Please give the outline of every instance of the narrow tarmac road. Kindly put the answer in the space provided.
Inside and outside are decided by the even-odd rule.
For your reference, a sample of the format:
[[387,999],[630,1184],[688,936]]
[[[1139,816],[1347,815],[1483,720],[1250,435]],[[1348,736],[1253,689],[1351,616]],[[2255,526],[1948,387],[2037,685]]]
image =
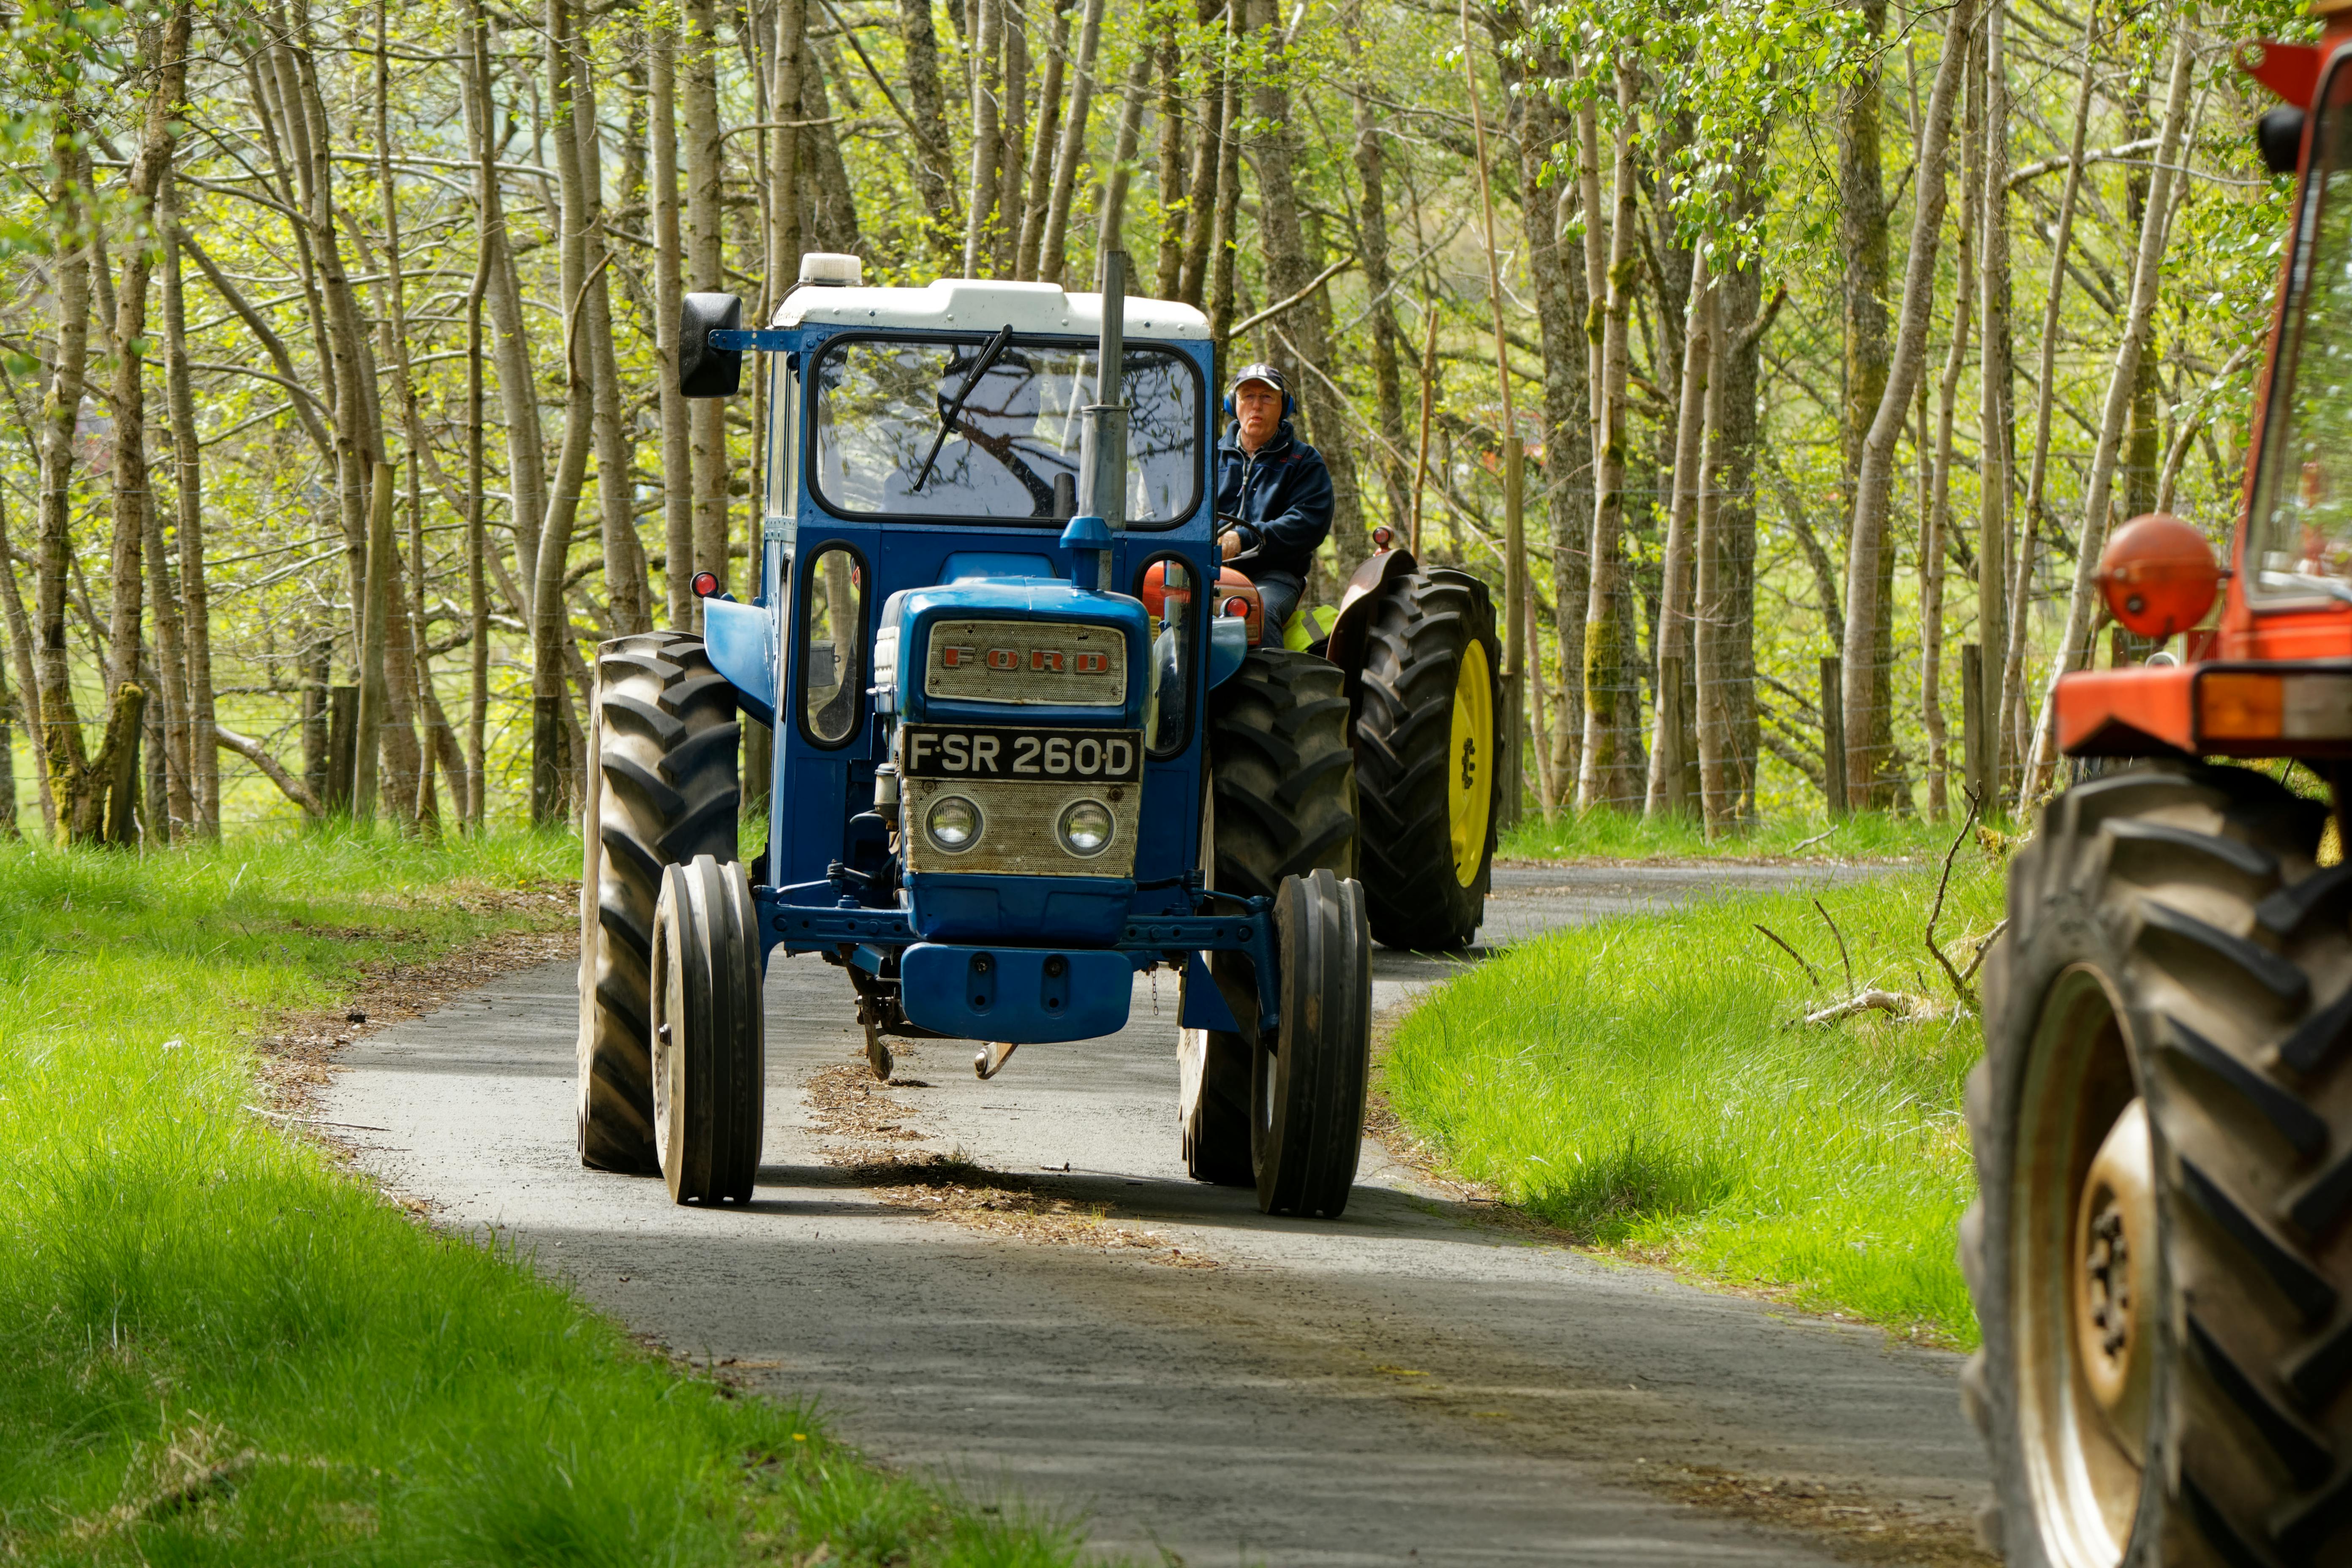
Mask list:
[[[903,1051],[892,1087],[867,1079],[844,977],[814,958],[777,962],[769,977],[766,1160],[750,1208],[711,1213],[671,1206],[659,1182],[585,1173],[572,1152],[574,990],[568,963],[528,970],[352,1047],[323,1114],[386,1131],[356,1134],[360,1161],[394,1191],[431,1200],[443,1225],[510,1238],[631,1327],[785,1396],[819,1400],[841,1433],[880,1459],[940,1474],[983,1496],[1085,1521],[1097,1552],[1184,1564],[1789,1564],[1975,1562],[1965,1521],[1986,1484],[1980,1450],[1956,1407],[1957,1358],[1591,1258],[1434,1190],[1370,1139],[1350,1208],[1332,1224],[1268,1220],[1245,1192],[1192,1184],[1179,1163],[1172,983],[1139,979],[1130,1026],[1104,1041],[1023,1049],[993,1082],[974,1079],[968,1046],[938,1041]],[[1610,867],[1502,868],[1483,942],[1726,888],[1816,884],[1866,869]],[[1447,973],[1446,962],[1382,952],[1374,972],[1383,1007]]]

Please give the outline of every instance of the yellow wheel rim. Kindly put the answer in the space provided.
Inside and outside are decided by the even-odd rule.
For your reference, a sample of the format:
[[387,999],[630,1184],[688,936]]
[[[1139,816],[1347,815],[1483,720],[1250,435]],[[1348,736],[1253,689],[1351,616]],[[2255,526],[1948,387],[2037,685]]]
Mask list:
[[1491,772],[1495,761],[1494,716],[1489,662],[1484,643],[1473,640],[1460,660],[1450,729],[1447,773],[1450,836],[1454,869],[1459,884],[1467,889],[1475,883],[1485,856],[1492,794]]

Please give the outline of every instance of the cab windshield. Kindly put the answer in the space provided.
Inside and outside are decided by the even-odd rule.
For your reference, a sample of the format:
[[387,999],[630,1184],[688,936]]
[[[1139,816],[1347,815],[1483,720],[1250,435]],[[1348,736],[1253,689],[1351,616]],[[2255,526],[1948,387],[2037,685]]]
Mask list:
[[2315,593],[2352,598],[2352,66],[2331,70],[2312,142],[2311,161],[2274,368],[2247,545],[2253,595],[2275,597],[2307,596]]
[[[856,334],[834,339],[820,350],[808,381],[815,409],[809,480],[820,501],[837,515],[913,520],[1048,521],[1071,515],[1076,504],[1084,407],[1095,399],[1097,351],[1093,343],[1011,337],[989,359],[992,337],[910,339]],[[1167,348],[1131,343],[1122,353],[1123,401],[1129,406],[1125,521],[1137,527],[1170,526],[1188,517],[1199,503],[1203,428],[1200,377],[1191,360]]]

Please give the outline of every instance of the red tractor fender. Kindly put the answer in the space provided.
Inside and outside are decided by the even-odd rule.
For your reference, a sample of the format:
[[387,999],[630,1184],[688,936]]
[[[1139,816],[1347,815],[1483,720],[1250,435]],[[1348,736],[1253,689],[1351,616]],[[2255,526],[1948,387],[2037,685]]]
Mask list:
[[1340,593],[1337,619],[1328,639],[1325,658],[1345,670],[1351,703],[1360,665],[1361,643],[1365,627],[1381,595],[1394,579],[1418,570],[1412,554],[1400,548],[1377,552],[1360,564]]

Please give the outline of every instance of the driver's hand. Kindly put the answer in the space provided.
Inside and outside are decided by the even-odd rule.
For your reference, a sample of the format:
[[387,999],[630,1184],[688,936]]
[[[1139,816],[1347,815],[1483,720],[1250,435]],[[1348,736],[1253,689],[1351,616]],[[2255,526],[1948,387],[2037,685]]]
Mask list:
[[1242,542],[1238,532],[1229,531],[1221,537],[1221,558],[1229,560],[1238,554],[1242,548]]

